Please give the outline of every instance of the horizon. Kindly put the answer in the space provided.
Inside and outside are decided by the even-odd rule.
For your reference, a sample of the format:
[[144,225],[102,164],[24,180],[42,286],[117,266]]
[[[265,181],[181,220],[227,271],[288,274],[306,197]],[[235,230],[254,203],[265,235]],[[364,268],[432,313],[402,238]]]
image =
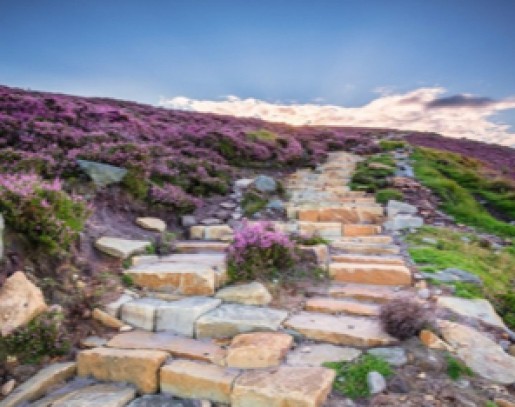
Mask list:
[[304,1],[285,1],[278,5],[268,1],[250,5],[235,1],[223,0],[215,5],[199,0],[186,3],[155,1],[151,6],[132,1],[124,2],[124,8],[98,1],[79,6],[62,1],[41,1],[35,5],[23,0],[14,4],[4,5],[0,20],[0,83],[8,86],[75,95],[113,98],[179,109],[253,117],[293,124],[376,127],[435,132],[452,137],[463,137],[515,147],[515,78],[512,74],[515,60],[511,42],[515,35],[515,3],[503,0],[470,2],[466,1],[422,3],[400,0],[386,4],[380,1],[356,2],[323,1],[315,5]]

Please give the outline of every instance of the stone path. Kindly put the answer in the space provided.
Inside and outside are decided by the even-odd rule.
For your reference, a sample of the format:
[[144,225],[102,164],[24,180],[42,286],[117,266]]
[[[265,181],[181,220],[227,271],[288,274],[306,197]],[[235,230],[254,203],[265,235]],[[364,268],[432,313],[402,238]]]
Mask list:
[[[227,225],[194,225],[190,231],[191,240],[177,243],[177,254],[162,257],[142,255],[132,257],[132,266],[124,272],[144,294],[137,297],[127,294],[97,313],[119,321],[122,331],[103,346],[81,351],[73,368],[79,377],[92,377],[101,381],[131,383],[130,387],[97,384],[53,397],[46,406],[86,405],[91,406],[125,406],[135,398],[134,387],[141,396],[158,392],[184,398],[201,399],[238,406],[266,407],[287,405],[305,407],[322,406],[333,385],[334,371],[319,366],[329,354],[342,355],[341,359],[350,360],[360,355],[360,350],[346,347],[373,347],[395,344],[396,340],[383,332],[377,317],[380,305],[410,290],[411,274],[391,237],[383,234],[384,208],[366,193],[350,191],[348,183],[359,157],[344,153],[332,153],[326,163],[313,170],[299,170],[286,180],[286,189],[291,198],[286,207],[289,221],[275,223],[276,228],[289,233],[317,234],[329,240],[329,244],[303,248],[314,252],[320,265],[326,267],[333,282],[326,290],[305,301],[305,310],[295,314],[266,306],[272,299],[265,287],[258,283],[222,288],[228,282],[224,252],[233,233]],[[144,249],[148,242],[125,243],[120,239],[104,238],[97,246],[106,252],[125,258]],[[295,349],[293,338],[315,341],[313,354]],[[30,392],[15,396],[17,401],[31,401],[45,394]],[[0,406],[15,406],[9,396]]]

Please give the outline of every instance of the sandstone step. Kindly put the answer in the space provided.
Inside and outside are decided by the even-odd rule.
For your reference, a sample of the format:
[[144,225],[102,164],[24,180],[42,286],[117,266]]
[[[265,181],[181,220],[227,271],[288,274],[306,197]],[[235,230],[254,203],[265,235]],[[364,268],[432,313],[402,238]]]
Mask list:
[[362,302],[350,299],[343,300],[323,297],[322,297],[308,299],[305,305],[305,310],[310,311],[332,314],[341,314],[339,313],[368,316],[379,316],[379,305]]
[[192,240],[223,241],[228,241],[232,240],[234,236],[234,232],[232,228],[228,225],[196,225],[191,227],[190,228],[190,237]]
[[331,248],[342,252],[348,254],[378,255],[396,255],[400,253],[400,249],[397,245],[387,244],[358,243],[352,242],[340,242],[337,240],[330,244]]
[[369,236],[343,236],[336,241],[342,244],[347,243],[360,243],[381,244],[392,244],[393,240],[392,236],[388,235],[371,235]]
[[233,384],[239,372],[233,369],[228,369],[218,366],[201,362],[185,360],[174,360],[161,368],[160,375],[160,384],[161,392],[170,394],[181,397],[187,398],[204,399],[219,403],[230,403],[231,392]]
[[145,350],[139,349],[135,350],[108,348],[96,348],[79,352],[77,358],[77,371],[78,375],[84,377],[91,376],[99,380],[117,382],[127,382],[135,385],[139,392],[145,394],[155,393],[159,389],[158,380],[158,372],[161,366],[169,356],[167,352],[155,350]]
[[382,264],[401,265],[405,265],[404,259],[400,256],[378,255],[370,255],[348,254],[331,254],[331,262],[357,263],[366,264]]
[[205,254],[210,253],[225,253],[230,243],[225,242],[207,241],[179,241],[175,243],[176,250],[180,253],[201,253]]
[[398,265],[391,265],[347,263],[338,262],[329,264],[329,274],[332,279],[336,281],[355,283],[366,284],[391,285],[411,285],[411,272],[407,267]]
[[138,349],[159,350],[168,352],[174,357],[208,362],[213,363],[218,365],[222,365],[226,355],[226,351],[221,347],[210,341],[202,341],[177,335],[171,332],[164,332],[133,331],[115,335],[107,344],[108,347],[123,349]]
[[225,264],[219,264],[215,265],[203,263],[193,263],[189,261],[182,262],[166,262],[144,263],[135,266],[125,271],[124,274],[130,276],[133,281],[137,286],[157,291],[162,291],[187,295],[213,295],[216,287],[225,280],[226,269]]
[[231,407],[278,407],[282,406],[301,407],[320,407],[324,404],[332,386],[335,376],[335,370],[319,367],[303,367],[281,366],[274,369],[245,371],[235,381],[231,397]]
[[364,224],[342,224],[342,232],[343,236],[347,237],[368,236],[376,235],[381,233],[382,227],[378,225]]
[[349,283],[347,284],[330,286],[327,292],[330,296],[337,298],[350,298],[378,303],[385,303],[406,294],[406,290],[400,290],[398,286],[375,285],[357,284]]
[[384,210],[382,206],[378,205],[366,204],[361,205],[357,204],[342,204],[335,207],[326,207],[310,209],[311,208],[297,208],[297,217],[300,221],[321,222],[338,222],[350,224],[365,222],[373,223],[378,222],[382,219]]
[[111,237],[104,236],[95,241],[95,247],[104,253],[117,258],[125,259],[129,257],[134,254],[141,253],[145,251],[145,249],[151,245],[151,241],[145,241],[125,239],[121,238]]
[[349,362],[359,357],[362,353],[362,351],[356,348],[332,345],[332,344],[323,343],[321,344],[311,344],[299,346],[289,353],[287,356],[286,364],[292,366],[303,366],[320,367],[326,362],[339,362],[344,361]]
[[235,304],[224,304],[219,307],[201,316],[196,323],[196,334],[197,338],[229,338],[241,333],[259,331],[276,331],[288,315],[286,311],[263,307]]
[[336,316],[327,314],[310,312],[302,312],[291,317],[285,321],[285,326],[299,332],[309,339],[341,345],[364,347],[380,346],[393,344],[398,341],[384,332],[379,321],[373,318],[344,315],[340,315]]
[[340,238],[342,234],[341,223],[337,222],[311,222],[299,221],[298,224],[299,229],[298,230],[300,234],[305,235],[316,235],[320,236],[324,238],[333,239]]

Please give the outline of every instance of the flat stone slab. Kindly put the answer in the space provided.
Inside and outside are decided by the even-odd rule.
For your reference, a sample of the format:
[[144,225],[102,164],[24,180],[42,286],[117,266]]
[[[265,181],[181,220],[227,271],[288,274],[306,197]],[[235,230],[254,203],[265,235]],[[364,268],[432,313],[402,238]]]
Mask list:
[[286,364],[293,366],[303,366],[320,367],[324,362],[352,361],[361,355],[362,351],[351,347],[343,347],[330,344],[312,344],[299,347],[287,355]]
[[186,295],[210,295],[214,294],[216,283],[216,278],[217,268],[209,264],[184,261],[186,262],[167,262],[143,263],[125,271],[126,275],[130,276],[136,285],[158,291],[162,291],[178,293]]
[[305,307],[307,311],[321,312],[325,313],[334,314],[344,313],[349,314],[369,316],[375,316],[379,315],[380,307],[378,304],[370,304],[361,302],[354,300],[343,300],[331,298],[319,297],[321,298],[312,298],[307,300]]
[[282,360],[293,344],[293,337],[285,333],[273,332],[256,332],[241,334],[234,337],[228,350],[226,361],[228,367],[247,369],[272,367],[280,365]]
[[443,336],[448,343],[455,348],[458,356],[465,364],[477,374],[484,378],[501,384],[508,385],[515,383],[515,357],[511,356],[503,350],[501,346],[483,334],[470,327],[448,321],[439,320],[438,323]]
[[386,347],[382,348],[376,348],[370,349],[366,352],[374,356],[379,357],[385,360],[390,364],[394,366],[401,366],[407,363],[408,359],[405,350],[401,347]]
[[231,407],[280,407],[284,406],[307,407],[322,407],[331,389],[335,374],[334,370],[321,367],[300,367],[282,366],[275,369],[246,371],[236,380],[231,397]]
[[340,241],[337,240],[330,243],[331,248],[342,251],[344,253],[351,254],[374,255],[396,255],[400,253],[400,249],[397,245],[387,244],[361,243]]
[[139,349],[135,350],[108,348],[94,348],[96,349],[87,350],[80,352],[77,357],[77,372],[79,376],[91,376],[99,380],[105,381],[126,382],[134,384],[140,393],[144,394],[155,393],[158,389],[158,371],[161,366],[169,356],[167,352],[155,350],[145,350]]
[[379,321],[371,318],[343,315],[336,316],[327,314],[307,312],[301,312],[285,321],[285,326],[294,330],[302,334],[309,339],[341,345],[364,347],[387,345],[397,343],[397,340],[384,332]]
[[83,388],[69,393],[48,405],[54,407],[123,407],[136,396],[136,392],[134,388],[118,384],[96,384],[98,385],[88,386]]
[[479,285],[483,284],[481,278],[469,272],[460,269],[454,268],[449,268],[442,270],[435,273],[422,273],[425,278],[430,279],[437,280],[444,283],[449,283],[461,281],[462,282],[475,284]]
[[202,341],[180,336],[170,332],[160,332],[156,333],[144,331],[133,331],[114,336],[107,344],[108,347],[123,349],[140,349],[159,350],[169,352],[173,357],[210,362],[219,365],[223,363],[227,352],[219,346],[209,341]]
[[334,262],[354,263],[369,264],[383,264],[400,265],[404,265],[405,263],[404,259],[400,256],[374,255],[345,254],[344,254],[333,254],[330,259]]
[[22,403],[32,401],[42,396],[52,387],[70,378],[76,373],[77,365],[75,362],[68,362],[64,363],[56,363],[48,366],[39,371],[38,373],[16,388],[0,403],[1,407],[16,407],[22,404]]
[[131,402],[127,407],[206,407],[202,402],[197,400],[179,399],[172,396],[168,394],[158,394],[154,395],[146,395],[138,398]]
[[160,305],[156,310],[155,331],[162,331],[170,330],[186,336],[193,337],[195,324],[196,320],[202,315],[214,309],[222,303],[222,300],[208,297],[189,297],[179,300]]
[[196,323],[196,334],[198,338],[210,337],[215,338],[225,338],[232,337],[240,333],[259,331],[276,331],[289,314],[285,311],[268,308],[256,307],[247,305],[231,304],[224,304],[212,311],[201,316]]
[[216,293],[215,297],[226,302],[231,302],[249,305],[268,305],[272,300],[272,296],[266,287],[262,284],[258,282],[252,282],[252,283],[229,286],[221,289]]
[[402,291],[397,291],[397,288],[393,286],[377,285],[370,285],[347,283],[349,284],[335,285],[331,285],[328,290],[329,295],[336,298],[351,298],[379,303],[383,303],[388,302],[402,295]]
[[95,242],[96,248],[104,253],[117,258],[125,259],[131,256],[131,255],[144,252],[146,248],[150,246],[151,242],[147,241],[133,240],[119,238],[113,237],[102,237]]
[[[378,225],[356,224],[342,224],[342,230],[343,236],[366,236],[375,235],[380,233],[382,228]],[[368,198],[360,198],[363,199],[370,199]]]
[[140,217],[136,219],[136,224],[141,227],[148,230],[160,232],[164,232],[166,229],[166,223],[162,220],[158,218],[152,217]]
[[223,403],[230,403],[230,397],[233,383],[239,373],[237,370],[224,368],[210,364],[199,362],[184,360],[175,360],[162,367],[160,374],[160,384],[161,392],[187,398],[205,399],[216,402]]
[[197,225],[190,227],[190,238],[193,240],[200,240],[217,241],[221,240],[224,241],[228,241],[232,240],[234,236],[234,232],[232,228],[228,225]]
[[180,253],[224,253],[229,245],[229,243],[225,242],[196,241],[180,241],[175,244],[176,250]]
[[141,298],[124,303],[121,308],[121,319],[126,323],[132,326],[150,331],[153,331],[155,327],[156,313],[158,307],[168,304],[167,302],[161,300],[149,298]]
[[329,274],[332,279],[343,282],[367,284],[387,285],[400,286],[411,284],[411,272],[407,267],[398,265],[393,265],[346,263],[330,263],[329,268]]
[[485,299],[467,299],[455,297],[440,296],[437,301],[437,305],[464,316],[478,319],[486,323],[505,329],[506,327],[501,317],[497,313],[489,301]]

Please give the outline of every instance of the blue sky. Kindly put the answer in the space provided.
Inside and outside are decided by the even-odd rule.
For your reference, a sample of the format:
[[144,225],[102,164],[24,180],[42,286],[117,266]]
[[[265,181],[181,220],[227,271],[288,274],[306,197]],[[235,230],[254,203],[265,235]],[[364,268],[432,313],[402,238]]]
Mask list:
[[[511,0],[363,0],[359,1],[227,0],[138,1],[0,0],[0,83],[19,87],[85,95],[100,95],[158,104],[160,98],[184,97],[196,100],[220,100],[228,95],[289,104],[321,103],[350,107],[362,106],[378,97],[378,93],[404,93],[420,88],[442,87],[448,95],[469,94],[501,100],[515,96],[515,1]],[[499,109],[490,119],[515,124],[514,110]]]

